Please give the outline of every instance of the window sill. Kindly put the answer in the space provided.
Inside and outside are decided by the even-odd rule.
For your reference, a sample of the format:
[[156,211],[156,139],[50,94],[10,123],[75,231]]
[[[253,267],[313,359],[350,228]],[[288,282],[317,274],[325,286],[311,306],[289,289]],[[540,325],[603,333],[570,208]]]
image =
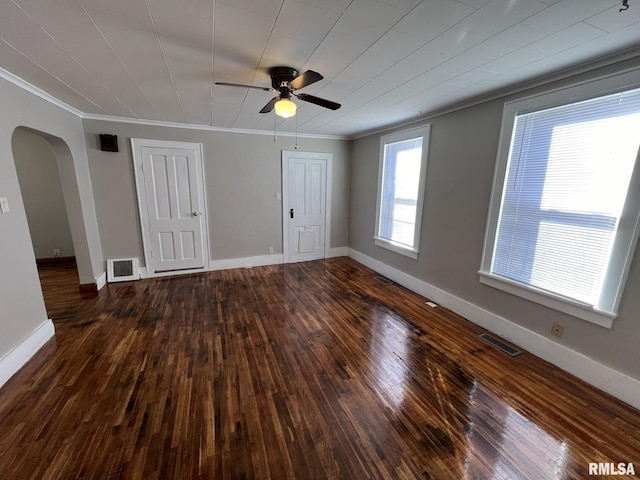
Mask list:
[[618,314],[599,310],[589,305],[541,290],[521,284],[499,276],[483,271],[479,271],[480,278],[479,279],[481,283],[517,296],[562,312],[595,324],[605,328],[611,328],[614,320]]
[[379,237],[374,237],[374,242],[376,245],[402,255],[409,257],[413,259],[417,259],[419,251],[409,247],[386,239]]

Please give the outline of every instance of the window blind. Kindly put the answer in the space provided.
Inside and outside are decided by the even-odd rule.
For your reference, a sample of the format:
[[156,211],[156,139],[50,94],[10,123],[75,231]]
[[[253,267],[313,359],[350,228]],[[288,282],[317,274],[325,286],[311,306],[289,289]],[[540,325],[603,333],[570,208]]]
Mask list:
[[491,265],[491,273],[522,284],[598,308],[604,308],[612,300],[603,298],[609,265],[619,223],[640,143],[640,88],[558,107],[515,115],[514,125]]

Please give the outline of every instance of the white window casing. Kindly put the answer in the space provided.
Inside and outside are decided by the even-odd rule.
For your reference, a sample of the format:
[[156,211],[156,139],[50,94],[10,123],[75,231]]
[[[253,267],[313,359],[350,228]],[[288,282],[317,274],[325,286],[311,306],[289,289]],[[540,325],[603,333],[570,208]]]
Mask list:
[[414,259],[418,257],[421,225],[423,210],[429,144],[430,124],[396,133],[382,136],[380,140],[380,152],[374,242],[379,246]]
[[625,284],[638,239],[640,216],[640,164],[638,160],[640,139],[640,86],[636,70],[556,90],[505,104],[480,273],[482,283],[605,327],[610,328],[617,314]]

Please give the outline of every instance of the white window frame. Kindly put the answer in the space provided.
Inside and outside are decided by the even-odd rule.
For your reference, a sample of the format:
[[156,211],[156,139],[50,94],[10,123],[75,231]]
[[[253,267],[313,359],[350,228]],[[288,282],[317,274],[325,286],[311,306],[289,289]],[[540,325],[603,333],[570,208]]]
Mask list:
[[484,243],[481,267],[478,273],[480,282],[490,286],[607,328],[611,328],[614,320],[617,316],[626,281],[637,244],[640,231],[640,159],[636,160],[615,240],[607,276],[614,270],[619,271],[614,280],[608,278],[606,287],[613,302],[605,309],[599,309],[587,304],[526,285],[491,273],[491,267],[494,251],[503,192],[509,157],[509,152],[516,115],[586,100],[640,87],[638,80],[638,69],[550,91],[537,95],[505,103],[504,108],[495,170]]
[[[380,141],[380,149],[376,211],[376,215],[374,241],[376,245],[413,259],[417,259],[419,252],[420,237],[423,209],[429,146],[430,132],[430,124],[391,134],[381,136]],[[418,138],[422,136],[422,150],[421,163],[419,177],[419,187],[416,206],[416,214],[413,247],[409,247],[403,244],[379,236],[384,165],[385,145]]]

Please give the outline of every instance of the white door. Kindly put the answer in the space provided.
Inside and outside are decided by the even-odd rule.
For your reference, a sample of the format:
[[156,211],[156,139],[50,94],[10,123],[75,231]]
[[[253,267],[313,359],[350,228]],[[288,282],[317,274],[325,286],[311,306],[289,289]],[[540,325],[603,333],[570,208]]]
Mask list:
[[143,240],[148,273],[201,268],[205,266],[206,234],[202,177],[201,150],[200,144],[187,144],[136,139],[132,139],[134,157],[139,156],[136,163],[142,178],[137,178],[139,203],[143,228]]
[[323,153],[284,151],[283,156],[283,183],[284,193],[283,197],[284,233],[284,248],[285,262],[293,262],[320,259],[325,257],[327,226],[327,172],[331,155]]

